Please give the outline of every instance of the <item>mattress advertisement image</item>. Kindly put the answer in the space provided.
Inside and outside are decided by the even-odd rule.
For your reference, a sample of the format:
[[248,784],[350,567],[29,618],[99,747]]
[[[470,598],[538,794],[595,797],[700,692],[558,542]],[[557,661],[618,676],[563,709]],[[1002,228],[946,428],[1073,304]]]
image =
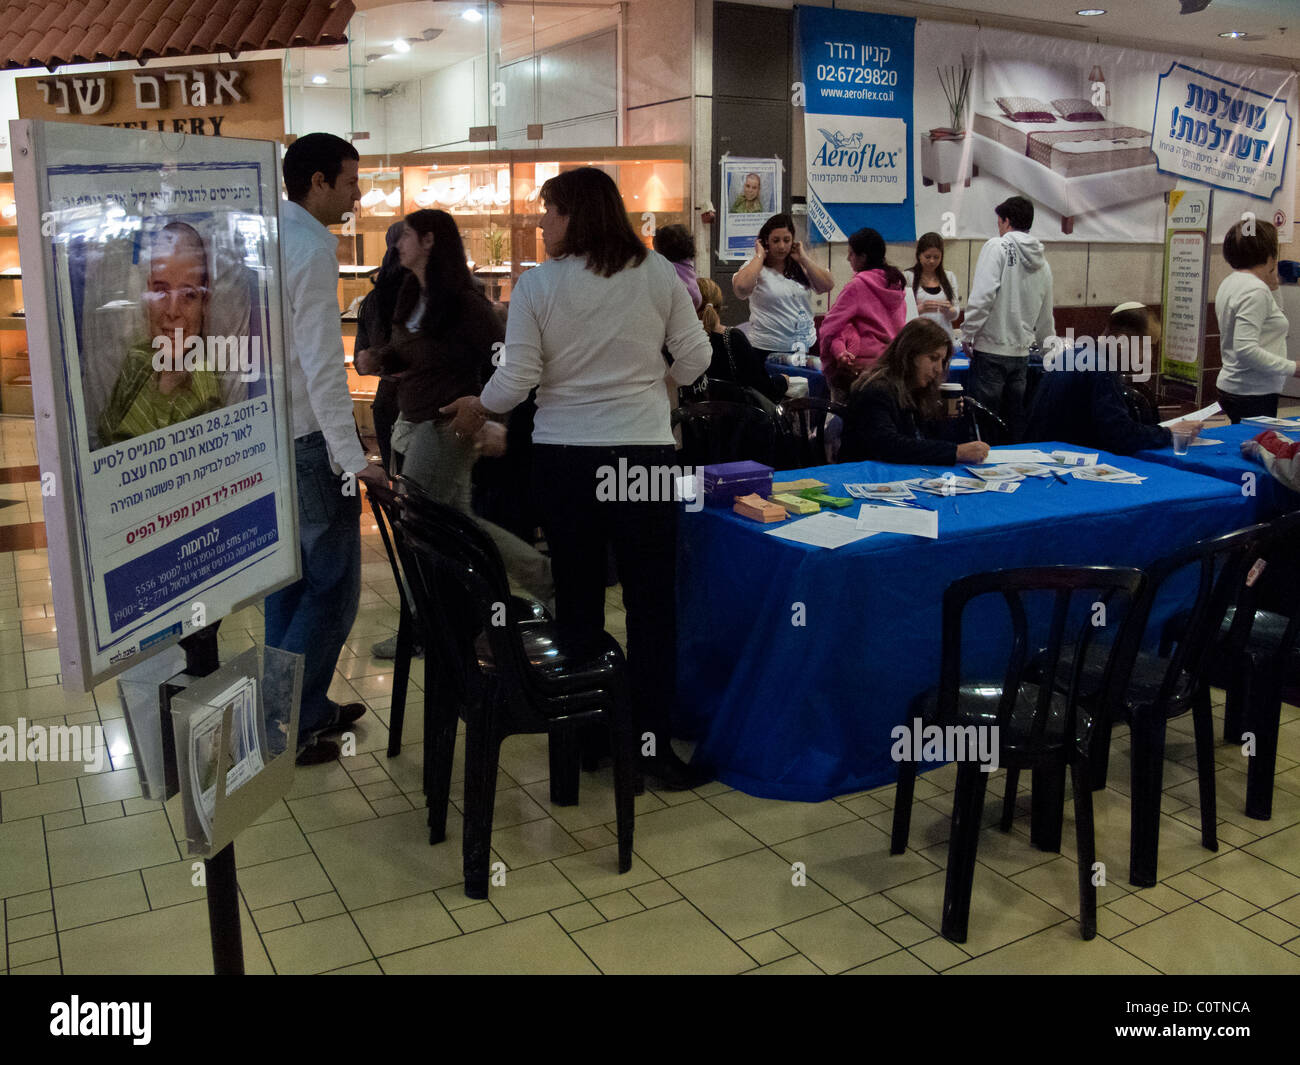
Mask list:
[[[996,231],[995,206],[1013,194],[1027,196],[1036,206],[1033,233],[1052,241],[1158,243],[1163,239],[1166,193],[1176,189],[1215,189],[1213,242],[1247,214],[1273,222],[1283,243],[1292,239],[1298,101],[1296,73],[1199,57],[1193,58],[1001,30],[824,9],[798,9],[801,76],[806,86],[805,143],[811,236],[840,241],[857,226],[870,225],[891,241],[906,241],[927,230],[958,238],[985,238]],[[886,173],[910,173],[909,195],[900,198]],[[908,36],[913,44],[906,58],[895,51]],[[897,134],[907,128],[906,150],[898,150]],[[844,176],[859,166],[867,181]]]

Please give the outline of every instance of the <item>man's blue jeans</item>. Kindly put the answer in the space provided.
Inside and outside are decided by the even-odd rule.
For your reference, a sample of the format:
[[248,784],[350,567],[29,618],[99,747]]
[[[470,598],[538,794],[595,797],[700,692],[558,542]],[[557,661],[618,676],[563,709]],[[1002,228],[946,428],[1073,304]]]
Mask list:
[[1027,421],[1025,402],[1028,360],[1026,356],[1009,356],[984,353],[977,350],[972,355],[968,390],[972,397],[1001,417],[1008,427],[1011,443],[1023,440]]
[[360,486],[352,482],[352,495],[345,495],[343,478],[333,473],[323,434],[313,433],[295,441],[300,546],[303,576],[298,582],[265,598],[265,644],[305,655],[299,730],[300,740],[327,723],[335,708],[327,695],[340,652],[356,618],[360,592]]

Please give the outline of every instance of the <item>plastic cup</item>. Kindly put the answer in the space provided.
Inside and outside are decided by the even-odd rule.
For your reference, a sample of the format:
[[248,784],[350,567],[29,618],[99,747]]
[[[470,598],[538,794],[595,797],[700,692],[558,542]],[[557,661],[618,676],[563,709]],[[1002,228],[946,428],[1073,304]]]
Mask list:
[[1191,439],[1193,434],[1174,430],[1172,433],[1172,443],[1174,454],[1178,456],[1182,456],[1187,454]]
[[950,418],[955,418],[960,415],[964,390],[960,383],[951,382],[940,384],[940,393],[945,406],[945,415]]

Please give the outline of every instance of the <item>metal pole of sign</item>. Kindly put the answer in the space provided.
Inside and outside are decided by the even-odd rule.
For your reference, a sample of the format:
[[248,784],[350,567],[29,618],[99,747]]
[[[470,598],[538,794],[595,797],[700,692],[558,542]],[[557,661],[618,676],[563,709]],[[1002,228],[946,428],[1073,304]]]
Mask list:
[[[219,975],[244,975],[244,967],[234,847],[233,841],[216,854],[205,860],[205,874],[214,974]],[[220,664],[217,637],[218,621],[179,641],[186,653],[186,674],[196,678],[206,676],[216,671]]]

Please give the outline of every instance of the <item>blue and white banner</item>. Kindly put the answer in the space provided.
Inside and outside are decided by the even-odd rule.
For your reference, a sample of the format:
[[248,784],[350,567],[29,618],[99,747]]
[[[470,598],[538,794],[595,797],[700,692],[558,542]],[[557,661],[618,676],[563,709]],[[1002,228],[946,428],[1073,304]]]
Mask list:
[[853,231],[869,225],[891,242],[915,239],[911,146],[915,19],[822,8],[796,8],[796,31],[804,92],[809,234],[811,240],[844,241]]

